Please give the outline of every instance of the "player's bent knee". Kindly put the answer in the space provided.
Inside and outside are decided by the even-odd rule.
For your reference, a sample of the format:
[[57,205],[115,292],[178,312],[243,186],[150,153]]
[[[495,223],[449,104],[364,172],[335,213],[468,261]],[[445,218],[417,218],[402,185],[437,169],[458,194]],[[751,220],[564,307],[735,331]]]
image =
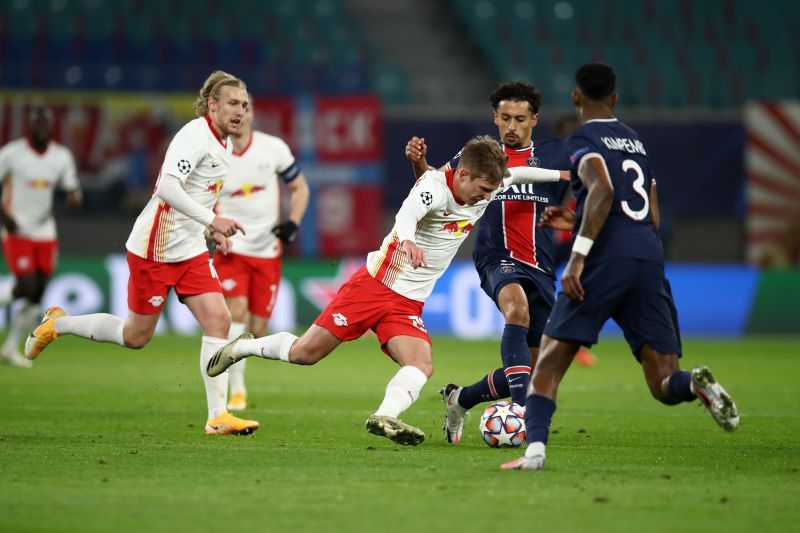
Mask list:
[[149,341],[151,337],[145,334],[136,334],[128,336],[124,334],[125,347],[133,349],[140,349],[144,347]]
[[506,324],[511,324],[529,327],[530,319],[529,307],[526,305],[511,305],[503,312]]

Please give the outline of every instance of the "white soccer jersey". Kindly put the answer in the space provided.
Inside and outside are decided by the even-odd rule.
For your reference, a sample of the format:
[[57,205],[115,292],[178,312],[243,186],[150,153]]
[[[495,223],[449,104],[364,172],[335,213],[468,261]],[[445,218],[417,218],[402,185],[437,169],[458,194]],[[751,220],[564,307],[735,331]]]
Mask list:
[[68,148],[51,140],[44,152],[37,152],[26,137],[7,143],[0,151],[0,179],[6,177],[10,178],[10,212],[18,226],[16,234],[24,238],[41,241],[56,239],[56,226],[52,211],[54,189],[58,186],[67,191],[78,191],[79,185],[74,159]]
[[[191,120],[176,134],[169,146],[159,176],[170,175],[178,178],[189,197],[198,204],[210,210],[216,202],[228,172],[231,150],[231,144],[220,138],[212,126],[208,116]],[[205,227],[200,223],[178,212],[154,194],[136,220],[126,245],[128,251],[147,260],[171,263],[189,259],[208,251],[204,234]]]
[[273,258],[281,255],[281,243],[272,233],[273,228],[280,220],[280,193],[278,179],[288,184],[299,176],[299,169],[287,144],[279,138],[261,132],[253,131],[248,145],[239,153],[233,152],[228,175],[218,201],[218,211],[220,215],[236,220],[244,226],[246,234],[238,233],[232,237],[233,245],[233,253],[262,258]]
[[[424,302],[431,293],[436,282],[450,264],[458,249],[496,194],[512,184],[558,181],[558,171],[543,169],[521,168],[511,170],[512,176],[504,179],[502,185],[492,193],[490,200],[483,200],[473,205],[460,204],[455,198],[453,184],[456,169],[449,169],[444,172],[432,169],[423,174],[412,189],[396,217],[398,221],[384,240],[380,249],[369,254],[367,258],[367,269],[372,276],[397,293],[410,299]],[[412,239],[424,252],[428,267],[421,266],[414,270],[406,254],[399,249],[403,239]],[[418,220],[414,234],[403,235],[409,228],[402,228],[401,216]]]

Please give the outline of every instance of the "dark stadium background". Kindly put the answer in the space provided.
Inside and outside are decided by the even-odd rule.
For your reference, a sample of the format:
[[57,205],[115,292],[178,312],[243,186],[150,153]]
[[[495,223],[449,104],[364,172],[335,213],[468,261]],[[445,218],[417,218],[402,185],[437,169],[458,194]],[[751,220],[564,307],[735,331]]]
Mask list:
[[[551,136],[557,119],[569,114],[573,71],[583,62],[602,59],[617,70],[620,101],[618,116],[639,130],[656,168],[664,223],[662,233],[668,260],[678,266],[704,265],[685,276],[692,284],[675,288],[678,305],[691,317],[715,316],[730,327],[691,322],[696,332],[736,335],[746,332],[795,331],[800,318],[793,303],[800,293],[800,111],[798,105],[800,7],[795,2],[730,0],[555,1],[533,0],[382,0],[243,1],[232,3],[215,0],[7,0],[0,5],[0,143],[21,135],[24,110],[32,103],[47,101],[57,110],[57,136],[75,152],[86,197],[85,211],[77,216],[58,208],[63,273],[68,266],[95,281],[104,298],[95,307],[125,312],[108,294],[111,277],[101,266],[110,254],[119,254],[135,216],[150,193],[166,144],[175,130],[191,117],[192,98],[207,74],[218,67],[244,78],[255,98],[260,128],[288,139],[312,185],[312,202],[297,244],[289,250],[288,286],[296,290],[294,326],[307,323],[343,272],[341,258],[358,258],[377,246],[413,179],[402,149],[411,134],[426,137],[431,164],[442,165],[475,133],[495,133],[487,97],[493,86],[512,78],[532,82],[543,92],[543,106],[534,138]],[[738,286],[722,287],[720,272],[708,265],[735,270]],[[305,276],[328,284],[313,294],[301,289]],[[469,268],[470,243],[464,244],[455,271]],[[440,317],[442,332],[453,332],[447,312]],[[708,295],[723,295],[717,307],[708,307]]]

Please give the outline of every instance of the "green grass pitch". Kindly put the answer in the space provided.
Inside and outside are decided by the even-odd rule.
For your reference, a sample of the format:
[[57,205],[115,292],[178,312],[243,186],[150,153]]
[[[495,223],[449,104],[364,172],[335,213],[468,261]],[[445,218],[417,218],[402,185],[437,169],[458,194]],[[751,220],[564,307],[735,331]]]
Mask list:
[[251,408],[245,414],[260,421],[263,427],[252,437],[204,437],[205,403],[198,367],[199,338],[161,337],[139,352],[64,337],[46,351],[30,371],[0,366],[0,531],[185,531],[224,530],[285,531],[627,531],[797,531],[800,526],[800,359],[800,339],[751,338],[738,341],[686,341],[686,366],[705,361],[737,400],[742,416],[739,432],[726,435],[698,405],[662,406],[649,397],[640,369],[619,340],[605,340],[595,349],[600,361],[594,369],[572,367],[562,385],[545,472],[501,472],[498,465],[517,456],[521,450],[493,450],[484,445],[477,431],[480,409],[471,414],[460,446],[445,444],[441,431],[443,408],[437,390],[449,381],[467,385],[497,365],[498,343],[434,339],[436,372],[404,419],[425,429],[428,439],[417,448],[405,448],[366,433],[363,422],[378,405],[396,366],[379,351],[373,338],[347,344],[317,366],[304,368],[252,358],[247,369]]

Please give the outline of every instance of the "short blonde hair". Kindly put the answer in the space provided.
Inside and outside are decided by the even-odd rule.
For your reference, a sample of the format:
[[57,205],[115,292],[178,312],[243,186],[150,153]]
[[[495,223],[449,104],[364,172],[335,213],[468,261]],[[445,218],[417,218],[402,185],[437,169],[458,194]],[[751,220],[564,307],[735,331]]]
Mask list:
[[231,86],[247,90],[246,84],[238,78],[224,71],[219,70],[213,72],[205,81],[199,93],[194,105],[197,116],[200,117],[207,115],[209,111],[208,106],[208,98],[217,98],[222,87],[227,86]]
[[473,137],[464,147],[461,153],[459,165],[468,170],[473,178],[480,178],[485,176],[491,183],[498,183],[506,176],[508,159],[498,141],[487,135]]

